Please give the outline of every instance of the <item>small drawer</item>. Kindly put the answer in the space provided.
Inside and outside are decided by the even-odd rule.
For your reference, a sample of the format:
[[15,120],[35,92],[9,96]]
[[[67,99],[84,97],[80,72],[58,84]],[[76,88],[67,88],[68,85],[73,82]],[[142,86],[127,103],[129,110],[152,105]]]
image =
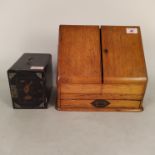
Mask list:
[[104,100],[98,99],[96,100],[60,100],[60,107],[58,108],[59,110],[74,111],[142,111],[141,102],[142,101],[128,100]]

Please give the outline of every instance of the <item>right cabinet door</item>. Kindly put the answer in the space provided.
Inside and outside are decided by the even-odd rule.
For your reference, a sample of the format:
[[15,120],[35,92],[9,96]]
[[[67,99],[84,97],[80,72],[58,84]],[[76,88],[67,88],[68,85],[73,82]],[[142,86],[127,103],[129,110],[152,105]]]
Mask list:
[[147,79],[146,67],[145,62],[142,44],[140,28],[138,27],[115,26],[102,26],[101,29],[101,36],[102,50],[103,70],[103,83],[145,83]]

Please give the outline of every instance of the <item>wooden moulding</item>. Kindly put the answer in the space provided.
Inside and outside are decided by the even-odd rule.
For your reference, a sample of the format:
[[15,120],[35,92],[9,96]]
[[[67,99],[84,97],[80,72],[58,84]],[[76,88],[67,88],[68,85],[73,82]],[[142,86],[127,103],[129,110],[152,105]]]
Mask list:
[[91,108],[82,108],[68,107],[57,107],[56,109],[60,111],[74,111],[89,112],[142,112],[144,110],[143,107],[137,108],[139,109],[125,108],[109,108],[99,109],[95,108],[97,109]]
[[144,84],[103,84],[105,85],[97,84],[61,84],[61,95],[60,99],[121,99],[142,100],[144,95],[144,91],[145,87]]

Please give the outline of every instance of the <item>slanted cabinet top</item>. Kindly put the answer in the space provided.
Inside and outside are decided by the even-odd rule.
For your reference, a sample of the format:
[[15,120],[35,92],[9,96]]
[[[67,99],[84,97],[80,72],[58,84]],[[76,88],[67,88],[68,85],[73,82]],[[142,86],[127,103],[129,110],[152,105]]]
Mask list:
[[61,25],[59,29],[59,42],[58,65],[58,78],[62,83],[77,84],[90,84],[123,83],[139,83],[147,81],[147,75],[145,62],[142,44],[140,28],[139,27],[113,26],[102,26],[100,31],[99,26],[62,25]]

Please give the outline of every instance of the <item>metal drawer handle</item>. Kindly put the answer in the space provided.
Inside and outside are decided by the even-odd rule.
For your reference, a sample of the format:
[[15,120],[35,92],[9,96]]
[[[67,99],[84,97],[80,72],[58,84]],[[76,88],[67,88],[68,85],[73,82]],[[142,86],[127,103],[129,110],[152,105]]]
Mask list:
[[99,108],[103,108],[109,105],[111,103],[109,101],[100,99],[96,99],[98,100],[93,101],[91,104],[96,107]]

